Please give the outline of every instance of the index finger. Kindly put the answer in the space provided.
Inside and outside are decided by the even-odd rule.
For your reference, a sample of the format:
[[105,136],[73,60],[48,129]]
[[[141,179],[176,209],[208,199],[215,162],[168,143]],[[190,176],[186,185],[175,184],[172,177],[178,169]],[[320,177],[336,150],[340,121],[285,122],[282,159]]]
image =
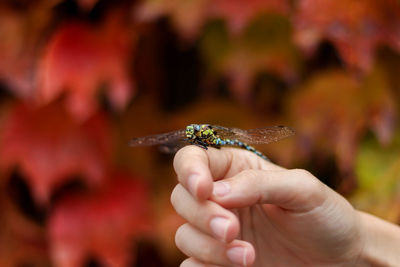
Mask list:
[[217,180],[232,176],[244,170],[249,169],[274,170],[283,170],[284,168],[271,163],[264,160],[252,153],[246,150],[233,148],[217,149],[210,147],[206,150],[195,146],[185,146],[176,153],[174,160],[174,169],[177,174],[178,180],[190,193],[198,199],[203,200],[207,199],[211,196],[213,188],[213,182]]

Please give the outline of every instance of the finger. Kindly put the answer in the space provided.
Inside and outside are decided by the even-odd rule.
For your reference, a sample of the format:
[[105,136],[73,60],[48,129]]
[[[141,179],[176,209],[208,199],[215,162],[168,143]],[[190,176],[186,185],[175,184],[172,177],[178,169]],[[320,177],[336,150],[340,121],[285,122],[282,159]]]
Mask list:
[[264,160],[252,153],[242,149],[221,149],[219,150],[212,148],[206,150],[195,146],[186,146],[178,151],[174,159],[174,168],[177,174],[179,182],[193,195],[199,199],[206,199],[210,197],[212,192],[212,184],[213,180],[217,180],[231,176],[246,169],[284,170],[280,167]]
[[199,261],[193,258],[188,258],[182,262],[180,266],[181,267],[218,267],[218,265],[211,264],[207,264]]
[[239,234],[239,222],[237,218],[233,213],[222,207],[214,202],[208,200],[200,202],[195,199],[182,185],[178,184],[174,189],[171,196],[171,201],[173,206],[177,212],[179,214],[191,224],[203,232],[225,242],[230,242]]
[[249,266],[255,261],[255,254],[253,246],[249,243],[241,240],[236,240],[228,244],[217,240],[203,233],[189,224],[185,224],[180,227],[176,233],[175,240],[177,247],[185,254],[207,264],[212,264],[226,266],[231,266],[234,264],[241,266]]
[[198,147],[194,146],[186,146],[178,151],[174,158],[174,168],[178,178],[178,181],[194,196],[199,199],[203,200],[209,198],[211,194],[212,190],[212,183],[213,179],[211,173],[209,169],[208,157],[204,150]]
[[326,200],[327,196],[326,189],[327,187],[311,174],[304,170],[265,171],[263,170],[246,170],[231,178],[215,182],[212,200],[228,209],[245,207],[257,204],[274,204],[288,210],[299,211],[309,211],[321,205]]

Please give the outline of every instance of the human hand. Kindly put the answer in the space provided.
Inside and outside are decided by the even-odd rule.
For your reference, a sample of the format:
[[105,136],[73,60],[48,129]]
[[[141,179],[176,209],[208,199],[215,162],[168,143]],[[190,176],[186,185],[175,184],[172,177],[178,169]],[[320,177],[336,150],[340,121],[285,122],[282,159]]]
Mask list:
[[364,243],[359,214],[345,199],[325,185],[307,171],[297,169],[288,170],[268,162],[245,150],[230,148],[218,150],[211,148],[206,150],[193,146],[187,146],[178,151],[174,160],[174,166],[179,182],[172,193],[171,201],[175,209],[188,222],[179,228],[176,234],[176,243],[179,249],[189,257],[181,266],[321,266],[355,266],[359,259]]

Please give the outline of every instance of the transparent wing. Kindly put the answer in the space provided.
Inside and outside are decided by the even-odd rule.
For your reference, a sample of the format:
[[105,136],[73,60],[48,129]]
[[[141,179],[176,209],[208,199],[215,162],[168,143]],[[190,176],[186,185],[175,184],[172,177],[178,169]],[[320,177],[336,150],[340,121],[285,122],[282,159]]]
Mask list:
[[[229,128],[221,126],[215,125],[210,125],[213,129],[215,134],[216,133],[219,137],[224,138],[228,138],[233,139],[238,135],[234,132],[235,128]],[[237,130],[243,131],[244,130],[236,129]]]
[[149,146],[153,145],[166,144],[176,142],[185,138],[185,131],[186,130],[183,129],[179,130],[162,134],[153,135],[136,138],[130,140],[129,145],[132,146]]
[[295,131],[291,128],[286,126],[276,126],[260,128],[248,130],[244,130],[236,128],[228,128],[220,126],[212,126],[220,137],[224,139],[228,138],[231,139],[237,139],[248,144],[266,144],[278,141],[284,138],[294,135]]

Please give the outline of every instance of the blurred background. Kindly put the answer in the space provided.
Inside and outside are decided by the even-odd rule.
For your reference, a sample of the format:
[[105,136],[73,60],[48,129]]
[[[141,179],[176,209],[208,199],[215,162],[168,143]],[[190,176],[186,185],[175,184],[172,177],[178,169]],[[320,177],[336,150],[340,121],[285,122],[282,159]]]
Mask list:
[[246,129],[285,124],[296,129],[297,135],[273,144],[257,147],[275,162],[287,168],[305,168],[348,199],[355,207],[400,224],[400,129],[398,124],[400,91],[400,1],[396,0],[144,0],[36,0],[1,0],[0,8],[0,266],[11,266],[178,266],[183,257],[174,245],[174,232],[182,222],[172,209],[168,198],[177,181],[172,166],[173,155],[161,154],[156,147],[132,148],[127,145],[131,138],[181,129],[191,123],[208,123]]

